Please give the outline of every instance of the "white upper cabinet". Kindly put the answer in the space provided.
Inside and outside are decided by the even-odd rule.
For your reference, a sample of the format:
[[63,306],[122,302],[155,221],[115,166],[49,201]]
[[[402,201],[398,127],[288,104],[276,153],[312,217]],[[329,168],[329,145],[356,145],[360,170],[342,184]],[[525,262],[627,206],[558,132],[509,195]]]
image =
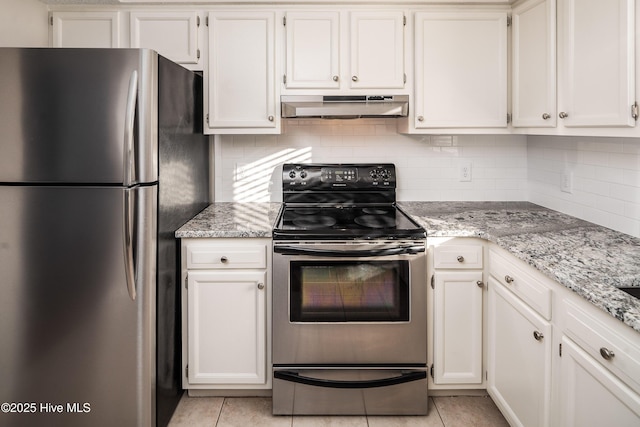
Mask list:
[[290,12],[285,15],[286,45],[286,88],[334,89],[340,87],[340,43],[339,12]]
[[157,51],[164,56],[191,69],[202,70],[200,46],[201,42],[200,29],[201,19],[198,12],[188,11],[135,11],[130,13],[130,45],[134,48],[149,48]]
[[513,63],[512,74],[512,84],[513,90],[512,105],[513,127],[556,127],[556,0],[531,0],[514,7],[512,17],[512,58]]
[[208,84],[206,92],[205,113],[208,118],[205,133],[278,133],[280,120],[279,103],[276,99],[275,76],[275,12],[221,11],[209,13],[208,60],[208,68],[205,72],[205,79]]
[[352,88],[372,89],[385,88],[404,88],[405,83],[404,62],[404,14],[400,11],[389,11],[385,12],[351,12],[350,42],[350,84]]
[[632,115],[632,106],[635,102],[635,23],[634,0],[558,0],[560,70],[559,95],[558,107],[560,122],[565,127],[635,127],[635,121]]
[[286,51],[284,85],[285,89],[306,89],[332,92],[337,90],[405,88],[404,59],[404,13],[400,11],[298,11],[286,13],[284,18]]
[[50,24],[52,28],[51,35],[51,47],[90,48],[115,48],[122,47],[120,41],[120,13],[115,11],[70,12],[68,11],[60,12],[52,12],[50,18]]
[[415,101],[413,121],[415,129],[436,128],[464,128],[507,127],[507,14],[503,12],[452,12],[420,12],[415,14]]

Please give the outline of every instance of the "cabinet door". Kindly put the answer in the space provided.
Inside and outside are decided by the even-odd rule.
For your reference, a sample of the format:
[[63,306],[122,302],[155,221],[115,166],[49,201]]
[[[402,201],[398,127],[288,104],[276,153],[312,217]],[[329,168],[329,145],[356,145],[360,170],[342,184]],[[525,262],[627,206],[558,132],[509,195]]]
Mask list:
[[513,8],[512,21],[512,35],[513,69],[512,74],[513,96],[513,127],[554,127],[556,122],[556,0],[531,0]]
[[202,271],[194,272],[190,271],[188,275],[188,382],[195,384],[264,384],[266,380],[266,298],[265,293],[266,275],[265,271]]
[[482,384],[482,317],[483,292],[482,281],[482,271],[475,272],[437,272],[435,276],[434,303],[434,383],[439,384]]
[[211,12],[209,16],[209,48],[207,77],[208,85],[208,100],[207,104],[208,128],[212,133],[248,133],[253,127],[258,132],[265,133],[267,129],[275,129],[279,122],[278,105],[275,90],[275,15],[271,12]]
[[148,48],[153,49],[175,62],[186,65],[193,69],[198,69],[197,65],[200,63],[199,35],[200,18],[197,12],[130,12],[130,26],[131,48]]
[[120,24],[118,12],[52,12],[51,15],[52,34],[51,47],[92,48],[116,48],[120,47]]
[[339,12],[288,12],[285,17],[286,27],[286,88],[330,89],[340,87],[340,27]]
[[631,107],[635,100],[635,57],[634,0],[559,0],[559,33],[562,37],[560,56],[561,60],[561,76],[559,113],[563,126],[610,126],[631,127],[636,125],[631,113]]
[[404,14],[400,11],[394,12],[351,12],[350,32],[351,36],[350,43],[351,64],[350,84],[352,88],[372,89],[381,88],[404,88],[405,81],[404,66]]
[[548,426],[550,414],[551,348],[552,339],[550,323],[543,319],[495,280],[489,282],[488,321],[488,392],[512,426]]
[[421,128],[507,127],[507,13],[416,12],[415,63],[416,75],[415,84],[416,98],[414,127]]
[[561,425],[565,427],[604,426],[630,427],[640,425],[640,396],[628,387],[610,372],[597,362],[568,338],[563,337],[560,375],[561,387]]

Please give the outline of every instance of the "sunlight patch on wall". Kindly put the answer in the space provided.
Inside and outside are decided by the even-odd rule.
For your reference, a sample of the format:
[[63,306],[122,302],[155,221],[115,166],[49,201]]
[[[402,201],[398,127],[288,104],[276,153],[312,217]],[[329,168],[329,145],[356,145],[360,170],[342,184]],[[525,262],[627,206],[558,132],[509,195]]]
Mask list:
[[274,180],[280,183],[280,177],[274,177],[274,171],[280,171],[279,166],[285,163],[293,162],[298,163],[306,163],[312,161],[312,147],[306,147],[297,149],[289,148],[262,157],[255,161],[248,163],[236,163],[234,174],[233,195],[233,201],[238,202],[270,202],[271,187]]

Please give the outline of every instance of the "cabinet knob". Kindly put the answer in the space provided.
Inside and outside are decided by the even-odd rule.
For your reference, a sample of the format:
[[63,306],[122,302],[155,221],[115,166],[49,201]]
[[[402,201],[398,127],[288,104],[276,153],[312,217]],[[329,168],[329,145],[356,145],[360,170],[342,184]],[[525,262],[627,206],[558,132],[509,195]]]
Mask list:
[[541,341],[544,337],[544,336],[541,332],[537,331],[535,331],[533,332],[533,336],[537,341]]
[[477,281],[476,283],[478,287],[482,288],[483,286],[484,288],[484,282],[482,281]]
[[228,262],[228,258],[226,256],[222,256],[220,259],[221,263],[226,264]]
[[273,115],[269,115],[271,116],[268,116],[268,120],[271,122],[275,121],[274,120],[274,116]]
[[511,284],[514,280],[514,278],[508,275],[505,275],[504,279],[506,283]]
[[608,349],[604,347],[603,347],[600,349],[600,353],[602,357],[606,360],[611,360],[615,355],[613,351]]
[[257,284],[257,288],[261,290],[263,290],[265,287],[264,283],[260,282]]
[[568,117],[568,113],[564,112],[560,112],[559,115],[560,118],[563,119],[564,119]]
[[424,121],[424,117],[422,116],[418,116],[417,119],[419,122],[423,122]]
[[551,119],[549,118],[551,117],[550,114],[546,113],[545,113],[542,114],[542,119],[545,120]]
[[463,263],[464,261],[464,257],[460,255],[458,257],[457,255],[457,260],[459,263]]
[[332,77],[333,81],[337,82],[339,79],[340,78],[336,75],[335,75]]
[[356,76],[352,76],[352,80],[353,82],[357,82],[358,81],[358,77]]

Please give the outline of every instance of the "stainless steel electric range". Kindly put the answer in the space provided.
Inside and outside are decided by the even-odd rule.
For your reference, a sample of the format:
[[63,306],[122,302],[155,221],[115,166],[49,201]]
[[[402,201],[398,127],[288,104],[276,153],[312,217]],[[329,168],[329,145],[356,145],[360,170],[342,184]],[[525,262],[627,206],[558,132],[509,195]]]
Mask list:
[[273,414],[411,414],[427,414],[426,297],[426,232],[396,206],[396,172],[394,164],[284,164],[283,169],[283,208],[273,233],[273,375]]

